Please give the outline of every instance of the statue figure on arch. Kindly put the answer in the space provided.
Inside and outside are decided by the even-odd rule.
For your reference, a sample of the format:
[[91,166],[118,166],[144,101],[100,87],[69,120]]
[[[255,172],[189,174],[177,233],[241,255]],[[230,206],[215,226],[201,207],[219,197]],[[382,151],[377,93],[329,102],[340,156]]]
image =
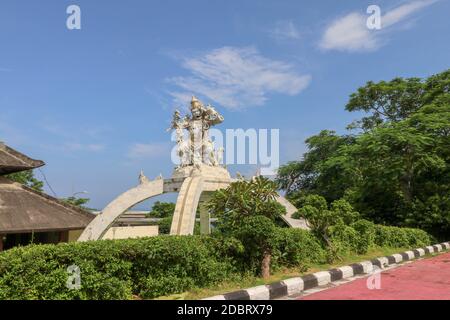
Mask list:
[[[218,154],[209,135],[209,129],[213,126],[222,123],[224,120],[223,116],[218,113],[212,105],[203,106],[205,105],[193,95],[190,108],[191,114],[182,118],[180,113],[177,109],[174,113],[172,123],[170,129],[176,130],[177,154],[180,158],[181,162],[180,167],[193,166],[199,168],[203,165],[218,166],[220,162],[217,158]],[[187,141],[184,138],[184,129],[189,132]]]

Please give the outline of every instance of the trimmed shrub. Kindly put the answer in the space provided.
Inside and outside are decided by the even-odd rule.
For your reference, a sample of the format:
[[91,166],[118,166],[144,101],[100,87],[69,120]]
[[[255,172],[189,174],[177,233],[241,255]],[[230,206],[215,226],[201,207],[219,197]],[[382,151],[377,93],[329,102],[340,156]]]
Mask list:
[[173,216],[170,216],[162,218],[156,224],[158,225],[159,233],[160,234],[170,234],[171,224],[172,224]]
[[163,277],[154,277],[150,275],[147,279],[142,279],[143,282],[141,286],[142,288],[139,293],[142,298],[147,299],[165,295],[183,292],[195,286],[195,280],[188,276],[181,278],[175,275],[167,274]]
[[[172,226],[173,216],[171,215],[166,217],[162,218],[157,222],[153,223],[153,225],[158,225],[159,233],[161,235],[166,235],[170,234],[171,224]],[[200,222],[196,221],[194,227],[194,234],[196,235],[200,235]]]
[[275,267],[285,266],[290,267],[300,267],[301,271],[306,271],[311,264],[325,263],[326,253],[324,249],[323,249],[319,240],[310,232],[306,230],[289,228],[279,228],[277,233],[278,241],[276,256],[273,262]]
[[393,247],[391,248],[400,247],[418,247],[425,246],[430,244],[434,241],[433,237],[423,230],[411,228],[403,228],[391,226],[375,225],[376,231],[375,243],[379,246],[384,247]]
[[[110,241],[106,240],[81,243],[30,246],[11,249],[0,254],[0,299],[129,299],[134,294],[142,294],[147,298],[183,291],[195,287],[208,286],[239,275],[234,258],[242,252],[242,246],[235,238],[225,241],[209,237],[193,236],[180,237],[172,236],[161,236],[152,238]],[[76,265],[81,269],[81,290],[70,290],[65,286],[69,276],[67,268],[72,265]]]
[[374,247],[375,243],[376,235],[376,225],[370,221],[362,219],[355,222],[350,226],[358,233],[359,237],[356,248],[356,252],[360,254],[366,254],[370,248]]
[[409,248],[425,246],[431,244],[434,239],[424,231],[419,229],[394,227],[378,225],[366,220],[360,220],[348,226],[341,224],[336,225],[330,228],[330,236],[334,247],[329,254],[334,254],[334,258],[338,257],[342,254],[354,253],[361,254],[367,253],[369,249],[375,246],[395,248]]
[[[260,256],[254,254],[260,245],[272,250],[272,267],[299,267],[305,271],[310,264],[319,264],[334,259],[344,252],[363,253],[372,245],[397,248],[403,247],[414,248],[431,244],[433,240],[426,232],[418,229],[391,227],[374,225],[367,221],[362,220],[348,226],[341,223],[331,227],[329,235],[333,246],[328,247],[312,233],[304,230],[271,226],[272,230],[270,239],[265,239],[265,228],[243,228],[242,241],[229,237],[224,237],[218,234],[211,236],[162,236],[149,238],[122,240],[108,240],[52,245],[34,245],[16,248],[0,253],[0,299],[129,299],[136,295],[146,298],[154,298],[163,295],[178,293],[198,287],[202,288],[212,286],[227,280],[237,280],[250,274],[255,275],[260,272]],[[69,278],[68,267],[74,265],[79,266],[82,288],[70,290],[66,286]]]
[[351,227],[342,223],[340,223],[329,228],[330,237],[332,244],[332,248],[329,248],[329,255],[330,253],[329,261],[332,261],[336,258],[343,254],[347,254],[351,252],[357,252],[360,240],[360,237],[357,231]]

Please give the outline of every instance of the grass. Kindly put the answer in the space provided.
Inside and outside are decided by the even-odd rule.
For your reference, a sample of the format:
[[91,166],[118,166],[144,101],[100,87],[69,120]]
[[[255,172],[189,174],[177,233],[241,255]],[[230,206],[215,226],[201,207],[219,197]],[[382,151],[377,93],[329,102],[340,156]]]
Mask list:
[[332,264],[321,264],[311,265],[307,271],[303,272],[298,269],[300,268],[288,268],[276,271],[266,280],[258,277],[248,277],[238,280],[224,282],[216,286],[209,288],[198,288],[179,294],[159,297],[157,300],[196,300],[242,289],[260,285],[268,284],[286,279],[316,272],[323,271],[341,266],[390,255],[408,250],[411,248],[373,248],[366,254],[360,255],[354,254],[350,254]]

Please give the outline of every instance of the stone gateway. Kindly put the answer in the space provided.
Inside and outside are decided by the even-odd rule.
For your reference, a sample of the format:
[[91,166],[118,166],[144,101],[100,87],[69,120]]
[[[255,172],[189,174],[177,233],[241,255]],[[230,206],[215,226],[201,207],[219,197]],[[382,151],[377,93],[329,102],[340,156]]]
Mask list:
[[[202,234],[210,234],[210,214],[203,205],[208,200],[210,193],[226,187],[233,181],[227,169],[220,164],[223,152],[223,148],[216,150],[209,136],[209,130],[212,126],[222,123],[225,119],[210,105],[204,106],[202,102],[193,96],[190,108],[191,114],[183,118],[178,110],[174,112],[170,129],[176,131],[177,153],[180,159],[180,165],[175,167],[171,179],[164,179],[160,176],[153,180],[148,179],[142,172],[139,176],[139,185],[127,191],[115,199],[102,210],[83,232],[78,241],[85,241],[102,239],[109,229],[122,214],[135,205],[155,196],[167,193],[178,193],[176,205],[170,232],[171,235],[193,235],[197,209],[200,208],[200,229]],[[291,215],[298,210],[284,198],[280,196],[277,200],[286,207],[287,213],[283,218],[290,227],[308,229],[305,221],[292,219]],[[184,130],[188,132],[187,139],[185,139]]]

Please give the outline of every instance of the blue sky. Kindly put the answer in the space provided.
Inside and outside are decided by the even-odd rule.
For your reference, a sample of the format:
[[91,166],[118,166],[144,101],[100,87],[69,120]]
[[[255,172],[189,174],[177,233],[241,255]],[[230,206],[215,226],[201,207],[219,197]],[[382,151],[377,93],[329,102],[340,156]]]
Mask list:
[[[450,0],[385,1],[157,1],[55,0],[37,1],[1,0],[0,8],[0,140],[32,157],[44,160],[47,164],[42,170],[59,198],[84,190],[88,191],[92,207],[101,208],[120,193],[137,184],[138,173],[142,168],[148,177],[170,176],[173,166],[170,160],[171,136],[166,132],[174,107],[180,107],[192,93],[198,96],[205,102],[213,104],[226,118],[220,128],[280,128],[281,163],[299,158],[305,150],[303,140],[325,128],[344,133],[346,125],[359,116],[343,110],[349,95],[367,81],[389,80],[394,77],[427,76],[449,68],[450,46]],[[368,5],[377,5],[382,9],[382,30],[370,30],[365,27]],[[81,30],[67,30],[66,25],[66,8],[73,3],[81,8]],[[244,173],[253,171],[254,167],[239,168]]]

